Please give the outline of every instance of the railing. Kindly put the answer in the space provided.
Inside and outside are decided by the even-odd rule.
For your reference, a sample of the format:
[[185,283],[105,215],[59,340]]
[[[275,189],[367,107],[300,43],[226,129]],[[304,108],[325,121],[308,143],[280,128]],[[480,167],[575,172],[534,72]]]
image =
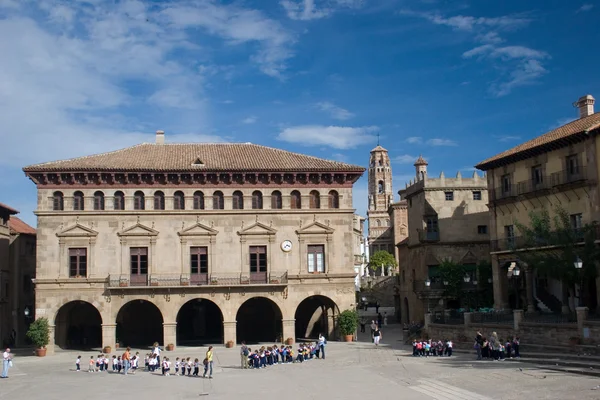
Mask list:
[[600,321],[600,310],[597,309],[595,312],[592,312],[588,313],[587,318],[587,320],[596,321]]
[[437,231],[418,230],[419,238],[420,242],[437,242],[440,240],[440,236],[438,231]]
[[[553,246],[559,246],[564,244],[566,240],[570,239],[574,243],[584,243],[586,231],[582,228],[578,228],[570,231],[553,231],[546,237],[533,238],[522,236],[516,236],[490,241],[490,245],[491,251],[500,251]],[[600,239],[600,225],[594,227],[591,233],[594,240]]]
[[538,179],[534,179],[523,181],[517,183],[517,195],[523,195],[536,192],[543,190],[547,190],[551,188],[550,180],[547,176],[543,175]]
[[493,324],[506,324],[510,325],[514,324],[514,315],[512,311],[493,311],[484,313],[480,312],[476,312],[471,314],[471,322],[484,324],[488,323]]
[[449,312],[438,312],[432,315],[432,323],[441,324],[456,325],[460,325],[464,324],[464,313],[453,310]]
[[[413,291],[416,292],[439,291],[444,291],[449,289],[449,285],[445,285],[441,278],[434,277],[429,279],[429,287],[425,280],[417,280],[413,281]],[[460,284],[460,288],[463,290],[476,290],[478,287],[471,282],[473,281],[467,282],[462,281]]]
[[524,314],[523,322],[543,324],[568,324],[577,323],[577,316],[575,313],[563,314],[551,314],[529,313]]
[[581,182],[588,180],[588,174],[586,170],[582,168],[577,167],[572,169],[564,170],[557,172],[551,174],[550,180],[553,187]]
[[203,274],[181,274],[173,275],[163,274],[141,275],[110,275],[107,280],[107,287],[111,288],[124,287],[174,287],[197,286],[226,286],[249,285],[283,285],[288,283],[288,277],[287,272],[264,272],[256,275],[249,273],[225,273]]
[[578,167],[570,169],[563,170],[546,175],[542,175],[539,180],[533,179],[519,182],[515,184],[503,185],[493,188],[493,200],[500,200],[536,192],[542,190],[546,190],[564,185],[576,184],[584,182],[589,179],[587,170],[583,168]]

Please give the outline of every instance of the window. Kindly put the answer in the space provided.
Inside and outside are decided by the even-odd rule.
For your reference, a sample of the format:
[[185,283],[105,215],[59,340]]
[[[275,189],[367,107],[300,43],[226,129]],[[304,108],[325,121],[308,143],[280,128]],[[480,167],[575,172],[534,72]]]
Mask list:
[[379,194],[383,194],[384,192],[384,183],[383,181],[379,181],[378,186],[378,192]]
[[454,196],[453,192],[449,191],[445,192],[444,191],[445,196],[445,200],[448,201],[452,201],[454,200]]
[[427,232],[438,232],[438,221],[437,217],[428,217],[426,220],[426,226]]
[[116,191],[114,195],[114,199],[113,201],[115,210],[124,210],[125,208],[125,204],[124,193],[120,191]]
[[60,211],[64,210],[64,197],[62,192],[56,191],[58,192],[54,192],[53,197],[53,210],[56,211]]
[[292,191],[290,197],[290,208],[293,209],[301,209],[301,196],[300,192],[296,191]]
[[261,192],[259,191],[254,191],[252,194],[252,209],[263,209],[263,197]]
[[477,200],[478,201],[482,200],[482,195],[481,191],[473,191],[473,200]]
[[163,192],[161,191],[157,191],[154,195],[154,210],[165,210],[165,197]]
[[267,261],[266,246],[250,246],[249,253],[250,251],[250,272],[254,273],[267,272]]
[[145,196],[143,192],[139,191],[136,191],[134,195],[134,210],[145,210]]
[[308,245],[308,273],[325,273],[324,254],[324,245]]
[[69,277],[87,277],[87,248],[70,248],[69,251]]
[[178,191],[174,193],[174,209],[177,210],[185,210],[185,196],[183,192],[182,191]]
[[199,191],[195,191],[193,197],[193,206],[194,210],[201,210],[205,209],[205,201],[203,192]]
[[531,171],[532,175],[532,181],[534,186],[539,185],[543,183],[543,170],[541,165],[537,165],[537,166],[532,167]]
[[379,228],[381,225],[381,221],[380,220],[376,220],[376,223]]
[[328,208],[333,209],[338,209],[339,207],[339,195],[337,191],[333,190],[329,192],[328,199]]
[[504,226],[505,238],[509,246],[513,246],[514,244],[514,226],[512,225],[506,225],[508,226]]
[[487,225],[478,225],[477,230],[478,230],[478,234],[487,234]]
[[277,191],[273,191],[271,195],[271,209],[282,209],[282,196],[281,192]]
[[235,210],[239,210],[244,209],[244,202],[243,193],[240,191],[236,191],[233,193],[232,200],[232,208]]
[[190,274],[208,274],[208,247],[190,247]]
[[148,275],[148,249],[145,247],[131,247],[130,250],[130,263],[131,275]]
[[502,193],[506,194],[511,192],[511,178],[510,174],[506,174],[501,177],[502,189]]
[[410,198],[409,201],[409,207],[412,207],[412,198]]
[[103,192],[99,191],[98,191],[94,193],[94,210],[104,210],[105,208],[105,200]]
[[314,208],[316,209],[320,208],[320,195],[318,191],[314,190],[310,192],[310,199],[309,204],[310,208]]
[[221,210],[224,209],[224,197],[222,192],[221,191],[217,191],[213,193],[213,209],[217,210]]
[[84,209],[84,196],[82,192],[80,191],[76,191],[73,196],[73,210],[78,211],[83,211]]
[[574,230],[578,230],[582,228],[583,227],[582,220],[582,214],[580,213],[578,214],[574,214],[570,215],[570,218],[571,226]]
[[567,176],[568,180],[570,178],[577,177],[579,174],[579,166],[578,159],[576,155],[571,155],[566,158],[566,162]]

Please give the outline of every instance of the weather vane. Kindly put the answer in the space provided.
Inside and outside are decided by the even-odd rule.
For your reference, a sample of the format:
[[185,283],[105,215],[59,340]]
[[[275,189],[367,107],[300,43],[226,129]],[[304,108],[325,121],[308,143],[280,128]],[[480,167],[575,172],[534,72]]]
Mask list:
[[381,134],[377,133],[377,146],[381,145],[380,144],[380,135]]

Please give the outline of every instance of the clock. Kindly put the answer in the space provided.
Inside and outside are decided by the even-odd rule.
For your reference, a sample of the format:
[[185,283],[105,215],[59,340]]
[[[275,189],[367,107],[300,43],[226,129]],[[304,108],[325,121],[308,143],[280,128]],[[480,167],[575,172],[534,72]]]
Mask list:
[[282,251],[286,252],[290,252],[292,249],[292,242],[289,240],[285,240],[281,243],[281,247]]

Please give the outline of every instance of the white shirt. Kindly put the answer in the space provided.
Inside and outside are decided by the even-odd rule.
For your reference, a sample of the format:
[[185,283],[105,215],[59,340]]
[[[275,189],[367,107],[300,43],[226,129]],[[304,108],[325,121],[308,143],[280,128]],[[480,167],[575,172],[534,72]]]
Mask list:
[[10,353],[6,351],[3,354],[3,360],[9,360],[10,358]]
[[153,354],[157,354],[155,355],[160,356],[160,353],[161,351],[159,347],[155,347],[153,351]]

